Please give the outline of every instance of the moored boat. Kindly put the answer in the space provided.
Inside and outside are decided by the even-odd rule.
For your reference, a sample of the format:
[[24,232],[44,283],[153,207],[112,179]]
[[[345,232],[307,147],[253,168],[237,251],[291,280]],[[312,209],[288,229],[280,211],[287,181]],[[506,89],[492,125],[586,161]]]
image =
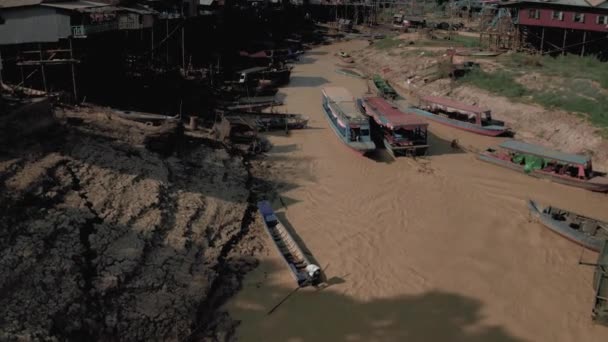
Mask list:
[[583,155],[569,154],[539,146],[514,140],[508,140],[499,145],[498,149],[490,148],[478,155],[478,159],[518,171],[523,172],[535,177],[548,179],[563,184],[582,188],[593,191],[602,192],[608,192],[608,179],[605,173],[593,170],[591,158]]
[[329,125],[342,142],[355,151],[361,153],[366,153],[375,149],[375,144],[371,141],[369,119],[358,109],[354,98],[346,89],[339,87],[328,87],[322,89],[323,99],[323,108],[327,118]]
[[505,127],[504,122],[493,119],[489,109],[481,108],[443,97],[433,96],[425,96],[420,99],[420,104],[418,109],[412,109],[412,112],[416,114],[445,125],[475,133],[488,136],[500,136],[510,131]]
[[592,318],[594,322],[608,326],[608,242],[605,242],[599,254],[597,263],[595,266],[594,279],[595,301],[592,313]]
[[283,115],[275,117],[268,116],[257,119],[256,122],[259,128],[265,130],[271,130],[294,129],[302,129],[306,127],[308,123],[309,118],[303,115],[297,114],[291,114],[287,115]]
[[562,236],[588,249],[599,252],[605,242],[608,238],[608,223],[550,206],[541,209],[536,202],[529,200],[528,207],[532,215],[536,217],[543,225]]
[[397,93],[391,85],[379,75],[374,75],[372,80],[374,85],[376,88],[379,95],[386,98],[393,99],[397,98],[398,94]]
[[365,78],[365,75],[363,73],[356,69],[339,68],[339,69],[334,70],[336,71],[336,73],[352,77],[363,79]]
[[277,218],[271,205],[268,201],[260,201],[257,205],[265,225],[266,231],[291,272],[299,287],[319,284],[321,280],[321,271],[319,267],[311,262],[296,241],[283,224]]
[[372,124],[372,137],[376,139],[376,143],[381,142],[393,157],[410,155],[415,156],[425,154],[429,146],[427,142],[427,133],[428,123],[413,114],[408,114],[401,111],[395,106],[383,98],[377,97],[370,97],[362,99],[362,105],[366,113],[373,119]]

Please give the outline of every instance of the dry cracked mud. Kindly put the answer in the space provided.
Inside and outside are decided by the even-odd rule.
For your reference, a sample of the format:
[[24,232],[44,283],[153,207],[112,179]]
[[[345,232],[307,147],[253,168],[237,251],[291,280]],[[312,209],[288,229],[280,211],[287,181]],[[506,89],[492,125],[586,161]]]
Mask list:
[[[17,144],[4,147],[0,157],[0,281],[0,340],[229,340],[235,325],[225,313],[216,311],[223,300],[237,290],[243,273],[257,265],[253,254],[263,247],[250,224],[253,218],[256,193],[251,189],[263,181],[252,176],[250,162],[247,157],[202,140],[183,136],[178,127],[150,127],[116,118],[95,109],[77,111],[60,111],[57,115],[58,124],[35,136],[25,137]],[[151,151],[154,145],[162,147],[161,151]]]

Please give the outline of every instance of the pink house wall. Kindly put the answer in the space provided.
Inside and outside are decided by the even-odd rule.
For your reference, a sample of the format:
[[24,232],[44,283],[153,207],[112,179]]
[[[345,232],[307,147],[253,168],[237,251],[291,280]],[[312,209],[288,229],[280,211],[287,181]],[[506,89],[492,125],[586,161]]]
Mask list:
[[596,17],[604,15],[608,15],[608,10],[605,14],[578,12],[585,14],[584,23],[573,22],[573,16],[576,11],[557,10],[563,12],[563,20],[552,19],[554,9],[539,8],[540,12],[540,16],[539,19],[529,18],[529,11],[531,8],[521,8],[519,11],[519,24],[522,25],[538,26],[553,27],[583,30],[604,32],[608,32],[608,25],[604,24],[596,24]]

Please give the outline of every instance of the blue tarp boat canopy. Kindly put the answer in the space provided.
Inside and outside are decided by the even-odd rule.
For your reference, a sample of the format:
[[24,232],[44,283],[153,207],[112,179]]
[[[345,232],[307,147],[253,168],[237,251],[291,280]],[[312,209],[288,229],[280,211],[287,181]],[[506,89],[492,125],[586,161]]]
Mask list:
[[272,215],[275,213],[274,212],[270,203],[271,202],[265,201],[262,201],[258,202],[258,207],[264,218],[265,218],[270,215]]
[[572,164],[583,165],[591,161],[587,156],[582,155],[570,154],[565,153],[540,146],[514,140],[508,140],[499,145],[500,147],[520,153],[533,155],[544,158]]

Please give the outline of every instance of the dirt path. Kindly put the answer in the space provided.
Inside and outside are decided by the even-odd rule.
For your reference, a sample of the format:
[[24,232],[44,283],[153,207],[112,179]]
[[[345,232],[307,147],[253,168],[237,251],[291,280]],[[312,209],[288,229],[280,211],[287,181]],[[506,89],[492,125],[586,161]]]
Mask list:
[[[275,165],[269,169],[279,183],[290,184],[278,190],[287,208],[281,212],[287,223],[292,226],[324,270],[331,286],[321,291],[306,289],[295,294],[271,315],[266,313],[294,288],[294,282],[271,246],[259,268],[246,277],[243,291],[228,304],[231,315],[243,321],[237,332],[240,341],[595,341],[605,341],[608,328],[591,325],[592,287],[592,269],[577,265],[582,249],[530,221],[525,202],[528,197],[608,220],[608,197],[535,179],[477,161],[472,154],[454,153],[449,147],[449,139],[457,138],[467,145],[481,149],[495,141],[431,124],[433,146],[427,159],[402,159],[388,163],[380,156],[374,160],[357,156],[343,146],[328,127],[321,110],[321,86],[342,85],[359,97],[366,91],[365,82],[334,73],[337,49],[357,49],[364,43],[352,42],[317,49],[308,53],[294,71],[291,85],[285,91],[287,109],[311,116],[311,129],[293,132],[289,138],[279,135],[269,137],[276,147],[269,157]],[[596,259],[595,253],[585,252],[584,257],[590,260]]]

